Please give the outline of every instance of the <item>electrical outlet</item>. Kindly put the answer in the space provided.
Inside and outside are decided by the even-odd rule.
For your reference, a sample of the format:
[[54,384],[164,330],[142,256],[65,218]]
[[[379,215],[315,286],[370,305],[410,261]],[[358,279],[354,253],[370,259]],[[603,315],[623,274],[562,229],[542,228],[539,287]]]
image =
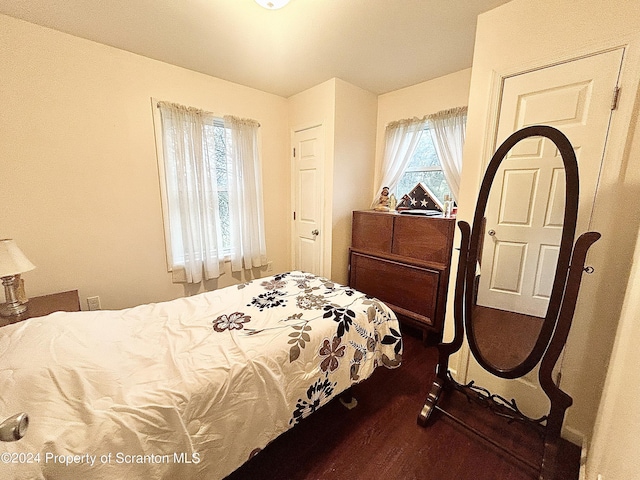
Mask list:
[[93,296],[91,297],[87,297],[87,301],[88,309],[91,311],[100,310],[101,308],[100,297],[98,296]]

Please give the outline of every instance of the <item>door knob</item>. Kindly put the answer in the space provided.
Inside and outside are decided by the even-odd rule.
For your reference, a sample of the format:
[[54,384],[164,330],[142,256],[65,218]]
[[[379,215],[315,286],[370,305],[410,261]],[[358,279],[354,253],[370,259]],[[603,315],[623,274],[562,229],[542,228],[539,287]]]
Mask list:
[[314,229],[311,233],[313,236],[317,236],[319,235],[319,231],[318,229]]
[[492,229],[487,232],[489,236],[494,236],[496,235],[496,231]]

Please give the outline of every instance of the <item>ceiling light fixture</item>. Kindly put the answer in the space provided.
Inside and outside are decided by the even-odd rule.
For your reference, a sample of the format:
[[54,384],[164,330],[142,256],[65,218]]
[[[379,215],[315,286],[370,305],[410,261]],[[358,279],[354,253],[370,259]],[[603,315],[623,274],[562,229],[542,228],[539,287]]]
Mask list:
[[281,8],[285,6],[289,3],[290,0],[256,0],[257,3],[263,7],[270,10],[275,10]]

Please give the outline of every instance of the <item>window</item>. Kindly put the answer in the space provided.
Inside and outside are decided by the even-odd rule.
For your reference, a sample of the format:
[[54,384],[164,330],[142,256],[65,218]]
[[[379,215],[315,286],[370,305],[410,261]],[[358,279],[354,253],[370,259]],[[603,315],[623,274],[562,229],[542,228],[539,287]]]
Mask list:
[[416,186],[418,182],[422,182],[438,199],[442,204],[446,195],[451,195],[451,191],[445,177],[444,172],[437,154],[429,128],[426,128],[422,133],[418,142],[416,148],[400,178],[394,192],[395,196],[399,200]]
[[[217,245],[221,248],[223,256],[227,256],[231,254],[228,175],[229,169],[226,151],[227,147],[227,135],[222,119],[217,118],[204,123],[204,134],[203,145],[205,149],[203,166],[208,164],[207,171],[201,173],[211,181],[216,180],[215,190],[217,198],[209,198],[217,212],[213,217],[216,224]],[[183,210],[181,204],[180,192],[183,187],[179,183],[179,163],[176,158],[180,148],[176,143],[174,138],[165,136],[164,153],[165,151],[164,165],[165,175],[163,181],[166,187],[166,199],[168,210],[168,221],[170,240],[169,244],[171,263],[184,264],[187,251],[184,244],[183,233],[179,227],[182,223]],[[187,182],[184,186],[186,190],[183,200],[191,202],[200,201],[199,196],[206,195],[204,187],[195,182]],[[193,162],[186,161],[183,167],[184,175],[190,176],[199,174],[194,169],[194,162],[199,161],[193,158]],[[194,153],[186,151],[187,155]]]
[[230,169],[229,160],[227,153],[227,145],[231,145],[230,131],[225,127],[222,119],[215,119],[212,125],[207,125],[205,128],[209,158],[215,158],[214,167],[218,196],[218,216],[222,250],[225,255],[231,254],[231,233],[229,201],[229,173]]
[[372,206],[376,205],[385,186],[390,187],[398,200],[413,189],[418,182],[424,183],[442,203],[446,195],[450,195],[454,200],[458,197],[467,112],[467,107],[457,107],[419,118],[415,117],[391,122],[385,127],[385,145],[381,168],[381,174],[376,193],[373,200]]
[[257,143],[257,133],[259,125],[256,121],[227,116],[222,119],[204,111],[165,102],[158,102],[160,130],[159,134],[158,153],[168,264],[175,282],[197,283],[204,279],[217,278],[223,271],[223,260],[231,260],[231,271],[258,267],[266,263],[266,251],[264,235],[261,179]]

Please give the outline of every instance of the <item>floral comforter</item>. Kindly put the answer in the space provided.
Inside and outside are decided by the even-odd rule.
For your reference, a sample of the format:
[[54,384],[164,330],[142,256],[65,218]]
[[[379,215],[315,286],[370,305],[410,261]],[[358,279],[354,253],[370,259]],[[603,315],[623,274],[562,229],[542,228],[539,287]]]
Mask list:
[[380,363],[391,369],[401,364],[402,342],[396,317],[383,303],[352,289],[310,274],[290,272],[194,296],[117,311],[59,313],[0,328],[0,420],[23,410],[31,416],[26,437],[15,443],[0,443],[0,479],[69,479],[159,478],[206,479],[223,478],[265,447],[268,443],[353,384],[368,377]]

